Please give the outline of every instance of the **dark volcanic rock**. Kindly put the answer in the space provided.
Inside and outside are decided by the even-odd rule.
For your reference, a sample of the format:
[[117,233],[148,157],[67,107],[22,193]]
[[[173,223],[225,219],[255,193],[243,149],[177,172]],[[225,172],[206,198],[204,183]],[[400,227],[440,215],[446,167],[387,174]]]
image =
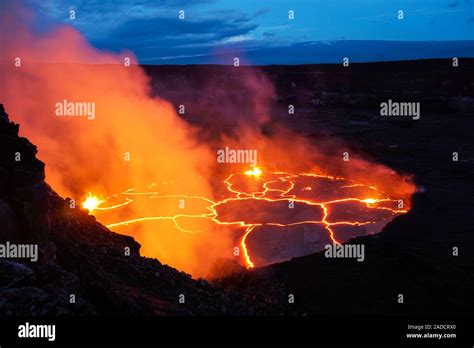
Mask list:
[[[9,122],[2,105],[0,105],[0,201],[0,244],[12,243],[39,244],[39,257],[37,262],[23,259],[0,259],[0,315],[92,315],[96,314],[141,315],[153,314],[164,315],[199,314],[248,314],[269,313],[273,311],[270,306],[245,296],[232,294],[209,285],[206,281],[197,281],[184,273],[162,264],[158,260],[141,257],[139,253],[140,245],[132,238],[111,232],[81,209],[71,209],[68,201],[58,196],[44,181],[44,164],[36,158],[36,147],[26,139],[18,137],[18,125]],[[185,304],[179,303],[179,297],[182,293],[185,297]]]
[[[354,149],[400,172],[412,174],[420,191],[414,196],[413,209],[407,214],[397,217],[377,235],[359,238],[352,241],[365,244],[365,259],[363,263],[350,259],[328,259],[321,253],[306,256],[240,274],[231,274],[215,282],[221,287],[254,295],[267,293],[272,284],[283,284],[286,294],[294,294],[296,300],[291,310],[300,314],[346,315],[352,314],[403,315],[471,315],[474,311],[474,229],[472,221],[474,214],[474,145],[472,133],[474,126],[474,59],[462,59],[463,64],[458,68],[453,68],[448,60],[417,62],[397,62],[370,64],[356,64],[347,70],[334,66],[264,67],[279,90],[277,94],[285,100],[293,96],[297,101],[296,105],[298,122],[293,116],[286,124],[300,133],[308,134],[320,140],[321,134],[342,136]],[[389,99],[422,102],[420,121],[380,118],[378,102]],[[459,161],[452,161],[452,153],[459,152]],[[404,295],[404,304],[397,303],[399,293]],[[288,81],[294,81],[297,88],[290,88]],[[357,102],[351,107],[349,96]],[[453,248],[458,248],[458,256],[453,255]],[[275,104],[275,110],[284,108]]]

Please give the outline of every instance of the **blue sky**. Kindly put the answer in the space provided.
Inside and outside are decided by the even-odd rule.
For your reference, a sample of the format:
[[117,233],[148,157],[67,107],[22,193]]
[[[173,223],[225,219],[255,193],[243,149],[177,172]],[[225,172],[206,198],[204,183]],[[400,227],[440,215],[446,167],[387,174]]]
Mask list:
[[[459,56],[474,56],[474,47],[465,40],[474,40],[474,0],[161,0],[134,0],[124,1],[102,0],[27,0],[38,15],[37,30],[44,30],[59,23],[65,23],[76,27],[95,47],[116,51],[130,48],[137,56],[141,64],[152,64],[229,63],[230,57],[239,56],[250,64],[292,64],[340,61],[341,55],[352,57],[357,61],[388,60]],[[377,47],[364,41],[439,41],[430,45],[423,45],[379,42]],[[68,19],[70,9],[76,10],[76,20]],[[179,19],[179,10],[185,10],[185,19]],[[288,10],[294,10],[294,20],[288,18]],[[397,18],[399,9],[403,11],[403,21]],[[406,49],[411,49],[412,56],[407,55]],[[443,41],[457,41],[448,45]],[[351,43],[338,42],[357,40]]]

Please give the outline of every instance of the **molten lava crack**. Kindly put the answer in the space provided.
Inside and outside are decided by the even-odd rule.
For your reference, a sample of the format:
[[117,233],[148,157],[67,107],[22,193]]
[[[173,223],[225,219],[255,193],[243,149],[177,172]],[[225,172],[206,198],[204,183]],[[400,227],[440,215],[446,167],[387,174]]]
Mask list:
[[[251,249],[259,250],[258,242],[251,248],[248,241],[257,231],[272,234],[276,230],[289,231],[303,225],[304,241],[308,246],[308,252],[320,250],[322,242],[330,242],[338,244],[358,235],[377,232],[395,216],[405,213],[409,210],[402,200],[389,197],[376,187],[353,182],[345,179],[325,175],[309,173],[294,174],[285,172],[272,172],[264,173],[256,167],[243,173],[230,174],[223,182],[224,186],[223,193],[225,198],[215,201],[205,197],[195,196],[162,194],[159,190],[138,192],[133,189],[129,189],[119,194],[102,199],[89,195],[82,206],[97,214],[100,221],[107,221],[101,215],[110,211],[125,209],[139,197],[157,200],[177,199],[194,202],[196,212],[182,213],[157,211],[157,215],[133,218],[106,223],[108,228],[112,228],[150,221],[163,220],[171,221],[177,230],[187,233],[197,233],[202,231],[183,227],[183,222],[195,219],[205,219],[217,225],[237,227],[242,230],[240,240],[241,260],[249,268],[272,262],[272,256],[266,259]],[[272,247],[287,257],[291,257],[284,249],[286,244],[282,242]],[[260,254],[272,254],[263,249]],[[253,253],[257,254],[258,263],[254,260]],[[314,230],[310,230],[307,226],[313,226]],[[153,188],[160,186],[153,183]],[[327,236],[321,235],[324,230]],[[109,204],[117,200],[117,204]]]

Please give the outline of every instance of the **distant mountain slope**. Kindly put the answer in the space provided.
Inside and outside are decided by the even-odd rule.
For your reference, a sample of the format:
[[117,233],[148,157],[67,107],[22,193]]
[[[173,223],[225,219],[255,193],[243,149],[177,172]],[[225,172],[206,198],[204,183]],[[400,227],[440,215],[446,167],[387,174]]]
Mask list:
[[200,55],[184,57],[171,57],[164,59],[147,60],[146,64],[233,64],[233,57],[239,57],[242,65],[246,64],[253,65],[277,65],[286,64],[291,65],[333,63],[342,63],[342,58],[347,57],[352,62],[368,62],[391,61],[460,57],[474,57],[474,41],[377,41],[348,40],[344,41],[312,41],[300,43],[290,46],[279,46],[260,49],[243,48],[231,54]]

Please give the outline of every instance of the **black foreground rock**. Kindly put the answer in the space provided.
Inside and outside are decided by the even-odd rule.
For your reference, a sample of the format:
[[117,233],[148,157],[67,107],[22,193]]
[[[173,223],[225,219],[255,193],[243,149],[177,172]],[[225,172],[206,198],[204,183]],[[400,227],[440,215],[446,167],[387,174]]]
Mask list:
[[[69,201],[58,196],[44,181],[44,164],[36,158],[36,147],[26,139],[18,137],[19,126],[9,121],[8,116],[0,104],[0,243],[39,244],[39,257],[37,263],[29,260],[0,258],[0,315],[179,315],[192,314],[196,315],[225,314],[243,315],[262,314],[277,314],[277,308],[254,296],[238,295],[213,287],[206,280],[193,280],[189,275],[162,264],[157,260],[139,256],[140,245],[132,238],[111,232],[83,210],[70,208]],[[179,294],[185,295],[185,304],[179,304]],[[21,161],[15,162],[16,153],[21,153]],[[70,303],[71,295],[75,295],[75,304]],[[127,247],[130,251],[130,256],[124,255]]]

